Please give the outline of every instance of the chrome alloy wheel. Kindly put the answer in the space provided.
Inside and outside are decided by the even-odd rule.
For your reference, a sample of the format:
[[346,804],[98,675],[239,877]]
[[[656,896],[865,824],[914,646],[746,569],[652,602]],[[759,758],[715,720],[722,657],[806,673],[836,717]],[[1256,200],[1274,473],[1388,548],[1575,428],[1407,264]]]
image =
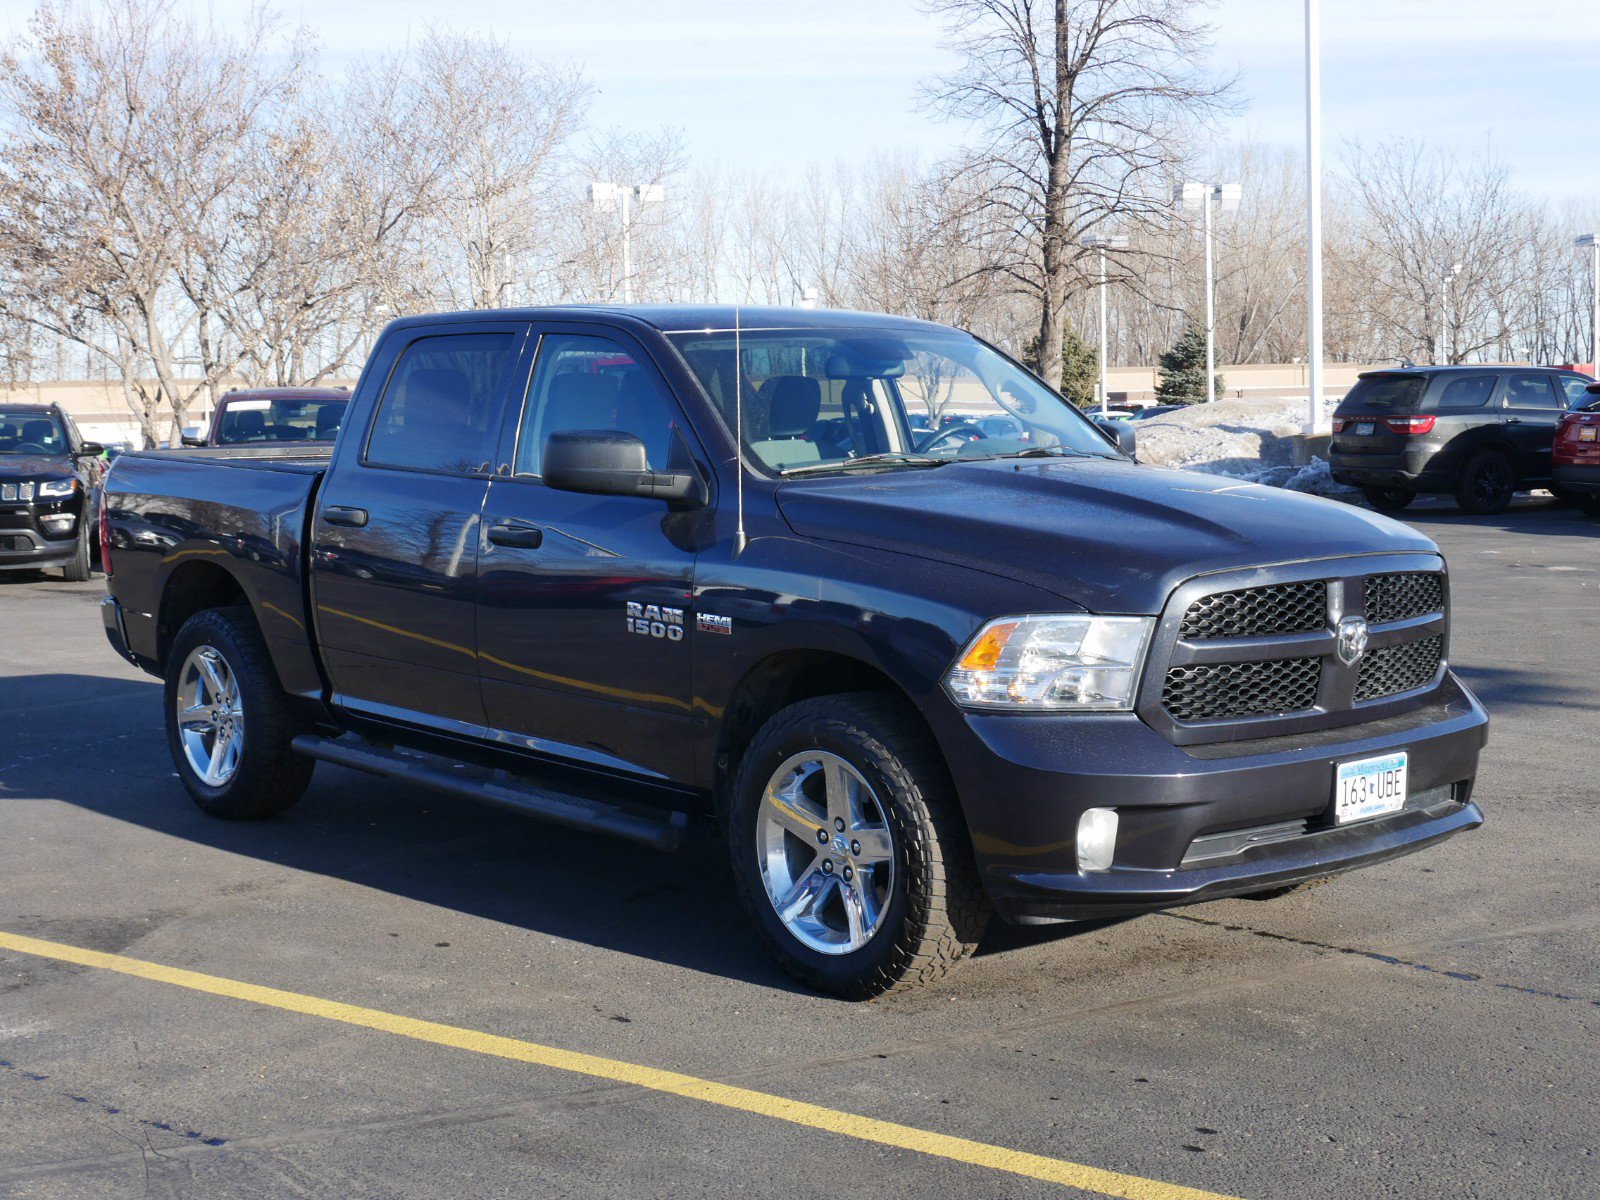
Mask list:
[[773,909],[790,933],[810,950],[838,956],[864,948],[883,923],[895,883],[895,852],[886,809],[864,777],[844,759],[827,751],[809,750],[790,757],[779,766],[766,785],[757,815],[756,850],[761,877]]
[[176,716],[180,741],[190,768],[205,785],[215,788],[224,786],[237,771],[244,738],[244,721],[237,681],[226,660],[214,647],[202,645],[192,651],[183,664],[176,691]]

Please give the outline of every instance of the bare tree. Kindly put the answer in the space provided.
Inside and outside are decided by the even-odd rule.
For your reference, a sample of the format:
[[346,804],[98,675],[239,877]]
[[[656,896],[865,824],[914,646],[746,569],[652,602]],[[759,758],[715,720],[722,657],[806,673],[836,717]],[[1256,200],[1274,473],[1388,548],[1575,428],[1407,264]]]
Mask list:
[[1039,359],[1046,381],[1060,385],[1064,311],[1083,254],[1080,236],[1102,226],[1148,220],[1165,207],[1165,196],[1155,190],[1169,167],[1186,155],[1189,127],[1213,114],[1225,101],[1230,85],[1213,80],[1198,66],[1209,47],[1209,28],[1199,20],[1200,0],[930,0],[929,8],[946,19],[953,44],[965,58],[963,69],[943,80],[933,99],[946,114],[974,122],[985,137],[967,162],[988,184],[990,216],[1012,232],[1016,251],[1004,269],[1011,282],[1038,305]]

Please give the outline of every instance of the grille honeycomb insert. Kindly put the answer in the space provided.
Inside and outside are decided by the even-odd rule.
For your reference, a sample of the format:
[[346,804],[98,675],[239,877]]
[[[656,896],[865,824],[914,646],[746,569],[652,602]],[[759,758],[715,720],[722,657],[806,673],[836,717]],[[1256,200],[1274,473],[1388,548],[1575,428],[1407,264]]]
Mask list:
[[1162,705],[1174,719],[1187,722],[1217,720],[1296,712],[1314,707],[1321,674],[1321,658],[1312,657],[1255,662],[1189,665],[1170,668],[1163,684]]
[[1416,641],[1373,651],[1360,664],[1355,697],[1358,702],[1376,699],[1427,686],[1436,674],[1443,652],[1443,636],[1438,635]]
[[1410,572],[1369,577],[1366,584],[1366,619],[1373,624],[1403,620],[1444,611],[1444,594],[1441,576],[1436,573]]
[[1325,581],[1305,581],[1219,593],[1201,598],[1192,604],[1183,617],[1179,636],[1186,640],[1206,640],[1226,638],[1268,636],[1319,631],[1325,628],[1327,617],[1327,590]]

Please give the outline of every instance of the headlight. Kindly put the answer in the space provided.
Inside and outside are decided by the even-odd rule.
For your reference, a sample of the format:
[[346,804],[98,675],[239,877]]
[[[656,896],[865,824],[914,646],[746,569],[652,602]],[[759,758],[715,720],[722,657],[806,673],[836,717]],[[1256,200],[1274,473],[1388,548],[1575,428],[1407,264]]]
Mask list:
[[75,479],[67,478],[68,479],[53,480],[41,482],[38,486],[37,493],[40,498],[60,498],[70,496],[76,491],[78,484]]
[[944,684],[954,700],[963,706],[1024,711],[1131,711],[1154,618],[1077,615],[1035,615],[992,620],[976,635],[947,674]]

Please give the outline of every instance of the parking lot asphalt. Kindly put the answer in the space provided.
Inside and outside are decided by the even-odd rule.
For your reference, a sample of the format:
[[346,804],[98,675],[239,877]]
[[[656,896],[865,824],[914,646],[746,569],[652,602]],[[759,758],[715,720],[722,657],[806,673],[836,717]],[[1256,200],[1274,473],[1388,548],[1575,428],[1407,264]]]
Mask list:
[[[799,991],[766,958],[738,910],[720,846],[666,856],[323,766],[304,802],[277,821],[235,825],[202,817],[174,778],[161,730],[160,688],[106,648],[95,609],[104,584],[0,577],[0,1196],[28,1197],[571,1197],[828,1195],[1006,1197],[1114,1194],[1148,1197],[1592,1197],[1600,1193],[1600,900],[1593,884],[1600,837],[1600,524],[1542,499],[1523,499],[1499,518],[1464,518],[1443,502],[1423,502],[1403,516],[1439,542],[1453,570],[1453,660],[1495,718],[1476,794],[1489,823],[1444,845],[1275,902],[1225,901],[1115,923],[992,932],[978,957],[938,987],[855,1005]],[[97,952],[76,957],[19,940]]]

